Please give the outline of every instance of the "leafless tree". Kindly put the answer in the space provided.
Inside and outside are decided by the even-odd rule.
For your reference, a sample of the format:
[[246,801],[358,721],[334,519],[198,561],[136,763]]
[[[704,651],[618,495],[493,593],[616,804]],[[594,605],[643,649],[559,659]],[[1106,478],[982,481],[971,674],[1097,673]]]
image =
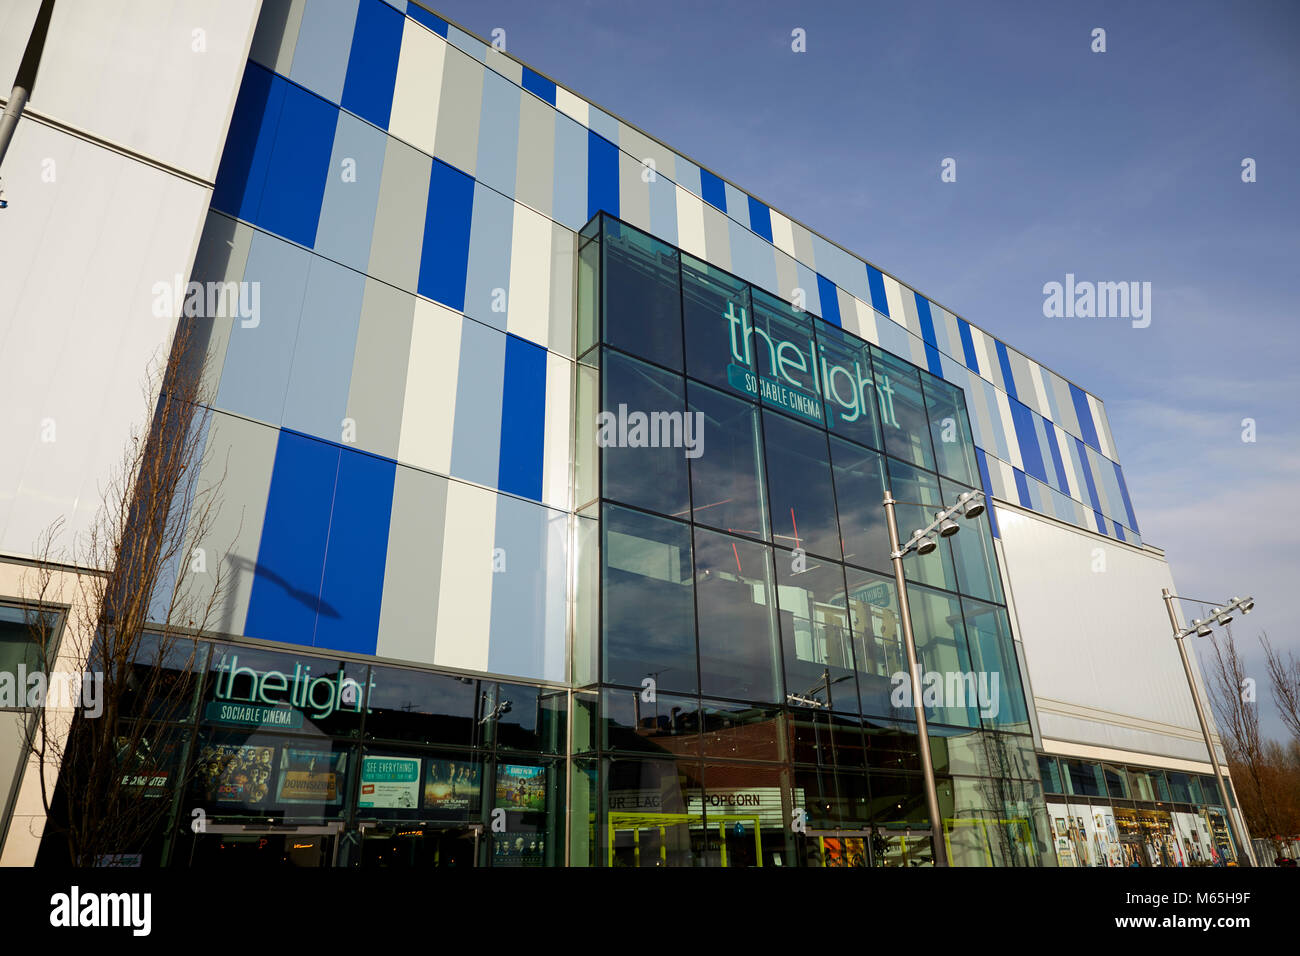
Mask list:
[[1300,742],[1300,662],[1292,652],[1287,652],[1285,659],[1281,652],[1272,646],[1266,632],[1261,634],[1260,641],[1265,653],[1266,661],[1275,702],[1283,722],[1291,734],[1294,741]]
[[[63,550],[56,549],[61,522],[42,535],[34,568],[23,584],[30,632],[46,675],[62,670],[103,682],[96,705],[87,707],[94,693],[84,693],[78,707],[37,707],[30,732],[47,822],[44,840],[66,849],[65,863],[82,866],[110,863],[115,855],[140,852],[160,829],[183,792],[189,731],[176,722],[190,718],[200,645],[196,636],[207,628],[223,596],[222,560],[208,561],[204,544],[218,514],[221,477],[201,479],[210,402],[189,323],[181,322],[167,358],[154,361],[145,386],[145,423],[133,430],[90,527]],[[67,607],[62,623],[47,612],[53,604]],[[68,571],[75,571],[74,593],[68,594]]]

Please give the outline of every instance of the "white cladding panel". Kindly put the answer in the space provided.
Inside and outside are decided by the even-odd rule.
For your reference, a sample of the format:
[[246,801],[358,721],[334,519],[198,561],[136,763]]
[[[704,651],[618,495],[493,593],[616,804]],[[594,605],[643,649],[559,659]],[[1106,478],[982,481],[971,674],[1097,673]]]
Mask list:
[[[59,0],[55,7],[29,107],[58,121],[184,170],[209,182],[215,178],[233,104],[262,0]],[[37,7],[35,0],[19,0],[0,23],[28,29],[0,40],[0,95],[7,96]]]
[[1175,590],[1168,563],[1156,556],[1053,521],[999,505],[996,512],[1005,558],[1004,571],[1008,577],[1043,737],[1193,759],[1208,759],[1162,596],[1162,587]]
[[[2,168],[8,208],[0,212],[0,453],[0,554],[31,556],[41,532],[62,517],[64,534],[55,548],[67,547],[89,524],[133,430],[147,418],[146,373],[151,360],[166,357],[181,299],[172,295],[159,315],[154,286],[187,281],[212,188],[78,134],[84,133],[211,181],[215,176],[261,0],[62,0],[56,5],[30,106],[32,112],[21,118]],[[10,0],[0,8],[0,95],[7,96],[39,5],[35,0]],[[72,130],[57,129],[37,118],[38,113]]]

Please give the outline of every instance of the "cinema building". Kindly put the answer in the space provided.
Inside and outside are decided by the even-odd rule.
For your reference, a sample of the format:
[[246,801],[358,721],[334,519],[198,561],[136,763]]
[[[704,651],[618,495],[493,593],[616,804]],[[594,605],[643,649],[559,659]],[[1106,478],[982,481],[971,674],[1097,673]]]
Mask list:
[[[2,170],[11,204],[0,250],[26,277],[0,313],[20,351],[0,356],[6,444],[20,453],[0,466],[0,618],[6,667],[24,657],[21,577],[41,528],[63,513],[71,533],[89,522],[88,493],[129,431],[147,358],[186,327],[213,394],[201,485],[220,489],[221,515],[197,548],[227,581],[169,729],[185,743],[141,787],[141,798],[170,802],[168,821],[148,844],[121,851],[145,866],[926,866],[936,839],[957,866],[1193,865],[1236,856],[1160,593],[1174,582],[1161,550],[1143,542],[1102,400],[913,288],[412,0],[168,0],[172,18],[133,6],[57,4],[36,86]],[[890,489],[904,540],[964,494],[982,492],[989,507],[902,564],[919,661],[942,832],[932,832],[884,507]],[[31,865],[43,851],[37,768],[20,746],[0,745],[3,864]],[[0,23],[0,73],[13,75],[40,3],[16,0]],[[130,112],[111,98],[128,63],[152,78]],[[39,290],[73,273],[97,290],[56,308]],[[89,35],[129,37],[120,56],[89,55]],[[28,383],[67,376],[65,406]],[[42,157],[57,158],[62,186],[41,185]],[[15,741],[28,711],[0,710]],[[38,444],[47,417],[70,438]]]

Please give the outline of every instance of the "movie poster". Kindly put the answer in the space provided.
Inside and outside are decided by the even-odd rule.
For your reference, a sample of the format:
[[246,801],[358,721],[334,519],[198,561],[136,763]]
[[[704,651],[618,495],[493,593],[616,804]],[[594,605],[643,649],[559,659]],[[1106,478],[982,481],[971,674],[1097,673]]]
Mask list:
[[480,808],[481,780],[481,763],[467,759],[459,760],[437,760],[431,759],[427,761],[428,774],[424,786],[423,805],[425,809],[461,814],[476,814]]
[[420,758],[365,756],[362,766],[358,808],[417,809],[419,800]]
[[269,782],[275,754],[275,747],[205,744],[201,749],[196,768],[195,785],[205,802],[210,803],[259,807],[267,803],[269,795]]
[[339,753],[291,748],[285,748],[282,755],[278,791],[278,801],[288,804],[340,805],[344,789],[343,783],[344,754]]
[[496,807],[505,809],[509,812],[546,811],[546,772],[544,767],[509,765],[500,765],[497,772],[496,789]]

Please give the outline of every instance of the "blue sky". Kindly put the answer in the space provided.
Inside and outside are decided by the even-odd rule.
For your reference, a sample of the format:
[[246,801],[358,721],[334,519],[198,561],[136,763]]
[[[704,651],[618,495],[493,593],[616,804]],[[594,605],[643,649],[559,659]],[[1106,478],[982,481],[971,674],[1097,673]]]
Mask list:
[[[1145,541],[1166,549],[1180,592],[1210,598],[1252,592],[1260,606],[1234,627],[1262,690],[1267,682],[1255,640],[1260,631],[1300,655],[1295,619],[1286,611],[1300,573],[1300,528],[1290,498],[1300,485],[1300,375],[1293,352],[1300,339],[1291,288],[1300,272],[1300,121],[1300,5],[1293,3],[841,3],[432,0],[431,6],[484,38],[503,27],[509,52],[921,291],[1100,397],[1105,404]],[[1082,280],[1151,282],[1151,325],[1134,329],[1126,319],[1045,319],[1043,285],[1068,273]],[[791,52],[791,30],[806,30],[807,53]],[[1281,722],[1265,707],[1265,732],[1283,739]],[[1257,182],[1241,182],[1244,157],[1257,161]],[[1106,53],[1092,53],[1092,29],[1106,29]],[[941,162],[956,159],[957,182],[940,181]],[[1241,441],[1243,418],[1256,421],[1257,442]]]

